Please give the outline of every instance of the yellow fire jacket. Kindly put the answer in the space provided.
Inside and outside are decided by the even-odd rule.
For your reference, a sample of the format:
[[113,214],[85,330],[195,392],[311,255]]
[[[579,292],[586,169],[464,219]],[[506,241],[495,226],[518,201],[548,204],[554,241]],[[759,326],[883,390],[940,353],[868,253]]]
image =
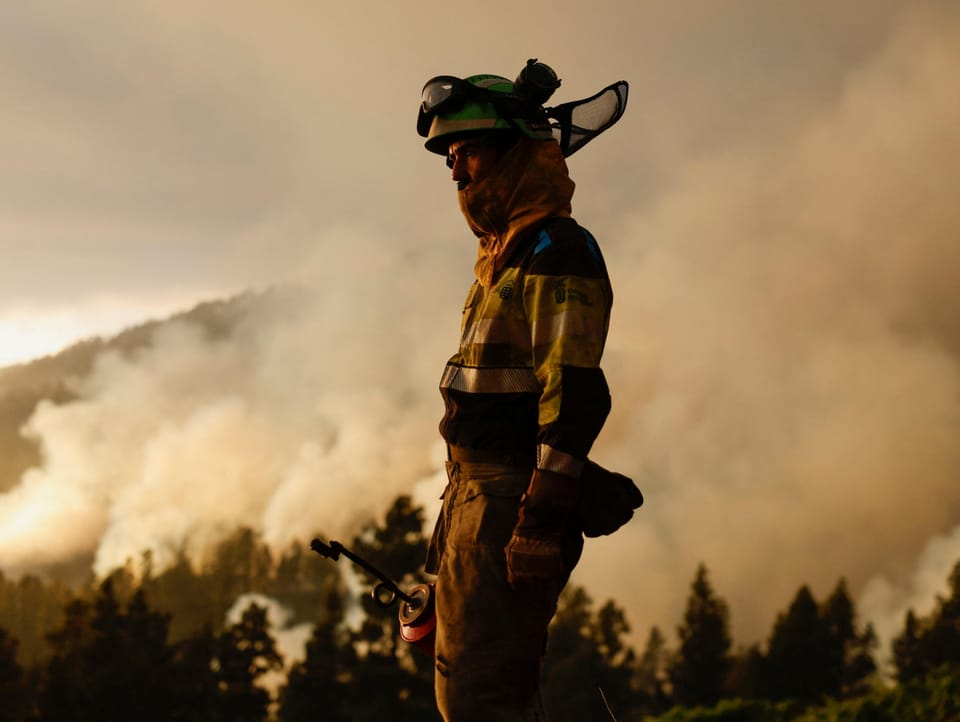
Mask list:
[[585,459],[610,410],[610,394],[600,365],[612,307],[612,292],[604,260],[593,236],[569,217],[554,217],[528,232],[488,285],[475,282],[470,290],[463,313],[459,350],[447,363],[439,386],[447,408],[439,428],[443,437],[450,445],[532,458],[535,454],[538,468],[579,477]]

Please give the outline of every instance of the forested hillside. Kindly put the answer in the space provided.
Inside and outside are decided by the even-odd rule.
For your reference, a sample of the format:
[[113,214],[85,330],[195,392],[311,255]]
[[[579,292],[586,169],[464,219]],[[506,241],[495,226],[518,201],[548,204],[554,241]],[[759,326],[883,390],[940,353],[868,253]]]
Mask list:
[[[250,720],[358,722],[434,720],[431,659],[398,640],[395,610],[380,610],[366,592],[373,580],[341,560],[336,564],[311,552],[305,541],[275,555],[251,530],[240,530],[204,560],[182,556],[170,569],[154,570],[149,555],[79,588],[30,576],[0,580],[0,720]],[[555,722],[609,720],[611,710],[621,722],[658,719],[662,722],[819,722],[853,720],[948,722],[960,715],[960,562],[949,579],[950,589],[929,617],[907,616],[890,661],[877,649],[870,626],[861,624],[842,579],[827,598],[818,601],[804,584],[775,620],[764,644],[737,646],[729,631],[730,608],[711,583],[706,564],[695,571],[684,610],[678,610],[676,634],[653,627],[645,634],[630,634],[633,623],[613,599],[597,605],[588,590],[574,585],[566,591],[552,629],[544,670],[544,700]],[[399,496],[378,523],[371,521],[346,545],[409,585],[422,578],[423,510]],[[878,671],[889,662],[892,675]]]
[[203,303],[188,311],[168,319],[151,321],[129,329],[109,339],[93,338],[75,344],[58,353],[25,363],[0,369],[0,493],[13,487],[26,469],[36,465],[40,461],[38,447],[21,432],[39,402],[46,400],[55,403],[64,403],[74,398],[72,387],[76,380],[88,374],[99,354],[109,351],[127,355],[149,344],[155,331],[163,325],[175,322],[184,322],[198,325],[212,338],[225,335],[268,294],[276,295],[276,291],[261,293],[249,293],[230,299]]

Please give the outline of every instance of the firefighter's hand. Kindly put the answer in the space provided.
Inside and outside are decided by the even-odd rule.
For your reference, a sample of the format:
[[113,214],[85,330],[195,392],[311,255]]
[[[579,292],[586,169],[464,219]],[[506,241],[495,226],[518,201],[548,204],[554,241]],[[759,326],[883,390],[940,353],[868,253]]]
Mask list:
[[529,537],[515,530],[505,550],[507,566],[508,582],[513,587],[536,584],[561,577],[568,572],[563,555],[562,536],[558,535],[543,537]]
[[570,573],[564,555],[564,539],[569,534],[580,492],[580,481],[567,475],[536,469],[533,474],[529,487],[521,502],[518,521],[510,540],[505,550],[509,583],[513,586],[536,583],[560,577]]

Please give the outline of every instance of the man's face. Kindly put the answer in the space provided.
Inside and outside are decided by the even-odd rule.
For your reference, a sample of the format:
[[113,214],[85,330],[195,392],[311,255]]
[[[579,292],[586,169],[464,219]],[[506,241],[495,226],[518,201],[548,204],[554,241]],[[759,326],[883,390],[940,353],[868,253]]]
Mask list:
[[448,150],[448,156],[452,169],[452,178],[457,184],[458,190],[464,190],[470,183],[481,180],[490,174],[490,172],[502,155],[501,149],[487,138],[466,138],[451,143]]

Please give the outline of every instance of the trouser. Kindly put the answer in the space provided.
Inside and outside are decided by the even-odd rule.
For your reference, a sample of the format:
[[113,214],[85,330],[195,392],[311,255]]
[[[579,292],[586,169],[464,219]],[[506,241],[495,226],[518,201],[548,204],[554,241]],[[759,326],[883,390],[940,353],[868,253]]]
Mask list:
[[[507,466],[485,463],[447,462],[448,483],[428,556],[427,570],[436,574],[436,605],[437,619],[435,687],[438,707],[446,722],[541,722],[545,719],[539,693],[540,666],[546,643],[547,627],[556,610],[558,597],[570,573],[549,582],[514,590],[507,584],[505,549],[516,523],[521,495],[527,489],[532,470],[529,466]],[[579,558],[583,542],[578,532],[569,539],[568,567],[571,571]]]

